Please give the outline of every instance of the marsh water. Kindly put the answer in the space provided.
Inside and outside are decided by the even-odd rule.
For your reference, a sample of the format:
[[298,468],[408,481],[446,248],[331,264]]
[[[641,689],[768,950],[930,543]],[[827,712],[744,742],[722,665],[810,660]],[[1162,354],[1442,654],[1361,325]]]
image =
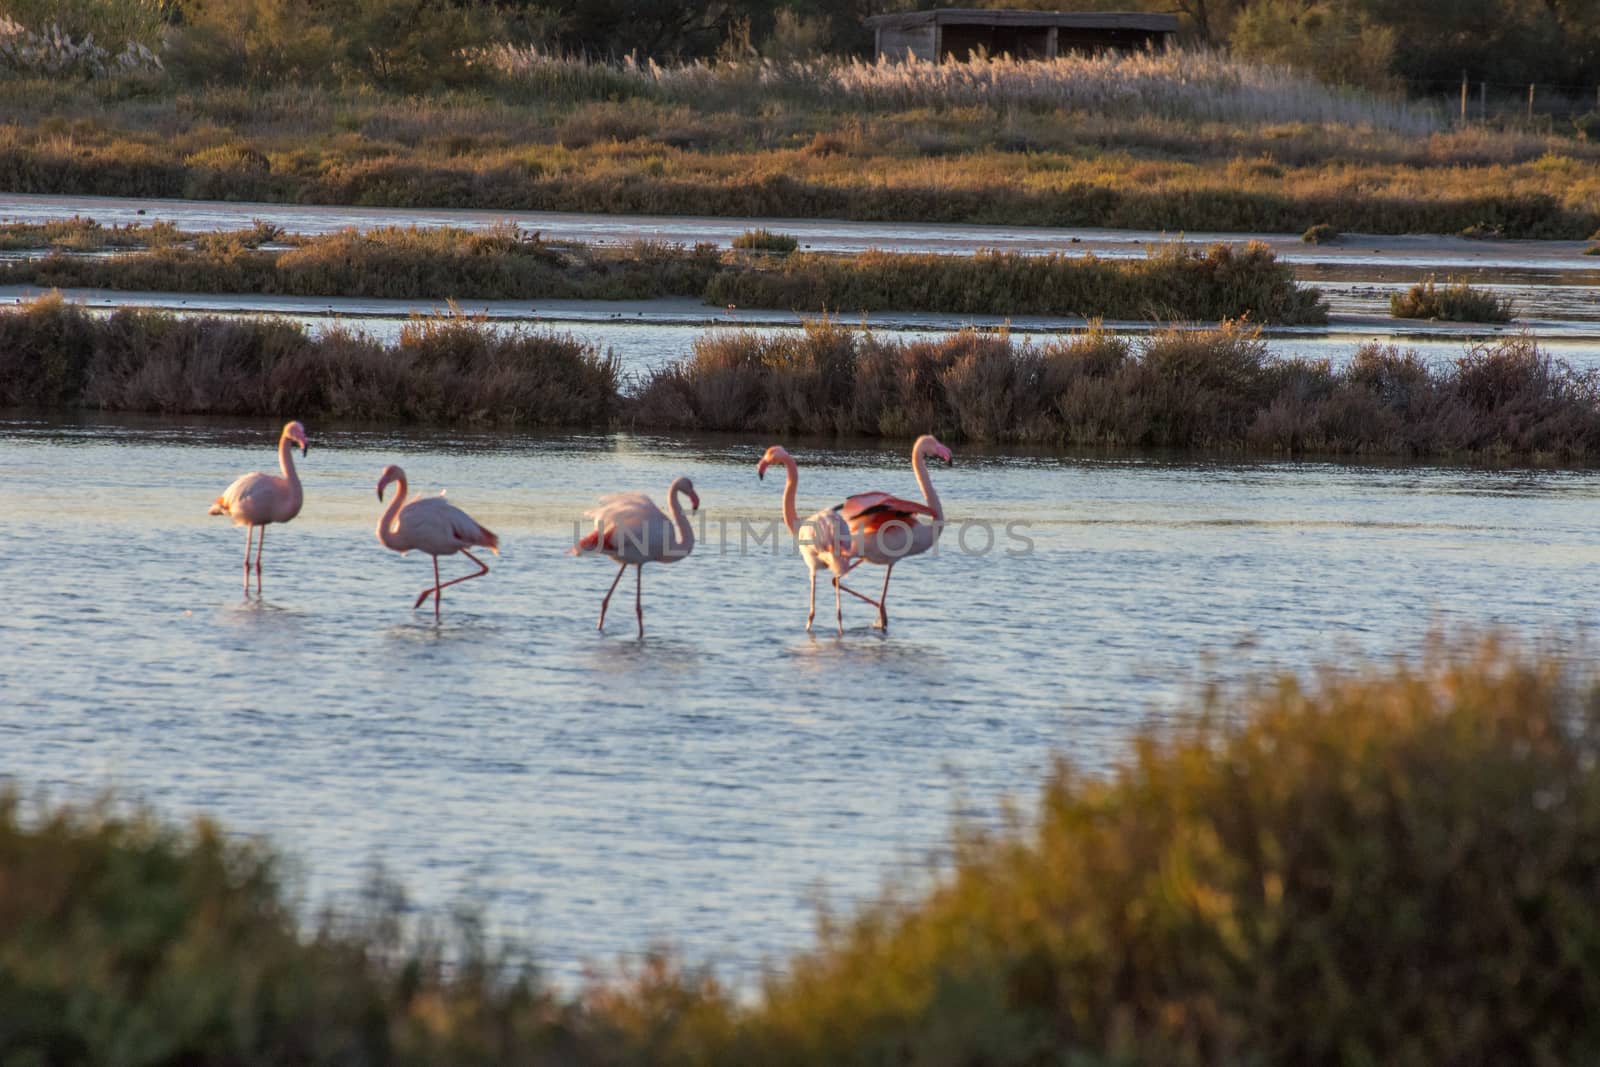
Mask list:
[[[174,817],[209,812],[239,834],[264,835],[299,861],[307,901],[350,900],[377,861],[411,890],[420,908],[481,907],[494,929],[527,943],[558,981],[664,941],[742,984],[809,942],[819,899],[841,908],[875,897],[887,877],[916,881],[936,868],[953,819],[994,821],[1006,796],[1027,804],[1054,753],[1097,768],[1116,760],[1137,723],[1169,718],[1203,683],[1415,650],[1432,628],[1498,627],[1535,639],[1581,632],[1600,606],[1581,577],[1600,565],[1600,473],[1063,455],[958,448],[954,467],[934,470],[950,522],[940,552],[896,568],[887,633],[872,630],[866,605],[845,605],[847,633],[804,632],[806,576],[799,560],[749,536],[777,517],[781,485],[754,475],[763,440],[364,431],[312,426],[304,513],[267,537],[262,597],[241,594],[243,532],[204,512],[236,474],[273,465],[273,424],[0,417],[0,694],[0,776],[55,798],[111,791]],[[678,474],[692,477],[702,499],[702,541],[686,561],[644,568],[645,638],[636,638],[626,584],[604,634],[593,625],[613,566],[567,555],[581,511],[608,490],[663,491]],[[410,605],[432,574],[426,557],[394,555],[375,541],[377,475],[388,462],[403,464],[417,493],[441,490],[502,538],[489,576],[446,590],[442,624]],[[803,513],[868,488],[916,493],[900,448],[796,441]]]

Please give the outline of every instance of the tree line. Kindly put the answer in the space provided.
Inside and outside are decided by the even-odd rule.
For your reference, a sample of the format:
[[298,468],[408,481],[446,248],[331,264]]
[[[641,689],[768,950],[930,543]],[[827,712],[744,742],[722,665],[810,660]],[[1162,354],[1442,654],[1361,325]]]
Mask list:
[[[872,34],[862,23],[868,15],[934,5],[914,0],[721,0],[697,5],[658,0],[0,0],[0,12],[33,29],[56,21],[69,33],[94,32],[100,42],[164,39],[175,52],[175,67],[202,80],[270,80],[339,74],[410,88],[471,77],[461,52],[486,43],[524,44],[596,59],[651,58],[661,61],[762,56],[781,59],[871,54]],[[959,0],[962,6],[1089,10],[1135,9],[1179,13],[1182,40],[1307,69],[1332,82],[1417,93],[1441,90],[1462,78],[1508,86],[1536,82],[1592,97],[1600,78],[1600,0]]]

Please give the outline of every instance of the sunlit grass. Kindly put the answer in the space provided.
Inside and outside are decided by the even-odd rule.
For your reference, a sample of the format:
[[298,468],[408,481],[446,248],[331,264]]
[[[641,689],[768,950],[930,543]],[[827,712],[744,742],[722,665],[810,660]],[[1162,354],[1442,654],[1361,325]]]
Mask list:
[[[36,78],[0,80],[0,187],[11,191],[335,203],[767,217],[783,216],[1298,233],[1319,222],[1346,233],[1457,232],[1475,225],[1513,237],[1585,237],[1600,225],[1600,145],[1570,138],[1477,129],[1432,131],[1296,108],[1294,95],[1257,94],[1284,114],[1250,119],[1160,107],[1105,108],[1042,96],[1031,104],[988,95],[890,94],[871,107],[840,93],[794,89],[767,65],[683,68],[681,92],[637,71],[559,60],[574,82],[558,93],[513,80],[497,89],[404,96],[361,88],[208,86],[175,92]],[[1178,77],[1190,62],[1220,79],[1230,68],[1221,59],[1164,60],[1167,91],[1202,102],[1212,97]],[[963,71],[946,64],[928,78],[1053,79],[1058,75],[1000,62]],[[1116,96],[1118,68],[1107,61],[1065,78]],[[918,77],[888,69],[862,78]],[[694,87],[708,78],[722,88],[702,93]],[[619,78],[638,90],[613,91]],[[1239,86],[1256,77],[1241,67]]]
[[[1261,243],[1200,249],[1174,244],[1154,248],[1144,260],[983,252],[973,256],[867,252],[852,256],[793,254],[774,264],[769,256],[724,255],[710,244],[688,247],[641,242],[620,248],[553,242],[506,225],[483,231],[382,228],[292,239],[259,224],[252,230],[179,239],[167,227],[107,229],[81,223],[0,227],[0,247],[49,247],[58,253],[0,264],[0,284],[154,291],[262,293],[325,297],[631,300],[690,295],[711,304],[813,311],[898,309],[999,315],[1061,314],[1132,319],[1220,320],[1247,316],[1262,322],[1311,323],[1326,321],[1326,307],[1317,290],[1296,285],[1291,270]],[[797,242],[786,235],[753,231],[744,246],[788,253]],[[113,256],[72,256],[69,251],[108,246],[133,247],[144,241],[145,250]],[[262,249],[268,240],[292,244],[287,249]]]
[[1392,317],[1401,318],[1475,322],[1508,322],[1514,313],[1512,302],[1491,292],[1473,287],[1464,282],[1450,283],[1441,288],[1431,278],[1424,283],[1414,284],[1407,292],[1390,295],[1390,309]]

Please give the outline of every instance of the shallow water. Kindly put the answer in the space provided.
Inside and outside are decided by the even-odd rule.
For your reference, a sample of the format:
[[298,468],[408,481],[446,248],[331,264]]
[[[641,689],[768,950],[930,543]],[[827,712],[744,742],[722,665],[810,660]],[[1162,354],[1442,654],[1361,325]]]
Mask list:
[[[273,428],[263,423],[62,420],[0,419],[0,581],[11,603],[0,619],[0,775],[60,797],[112,787],[171,816],[210,811],[238,832],[266,834],[305,863],[310,898],[354,890],[376,857],[431,908],[471,899],[487,907],[493,928],[529,941],[557,978],[666,940],[739,982],[809,942],[817,894],[841,906],[873,897],[886,875],[919,871],[939,855],[953,812],[990,820],[1002,795],[1028,800],[1053,751],[1095,767],[1115,759],[1134,724],[1165,715],[1200,682],[1412,648],[1433,626],[1501,626],[1526,635],[1569,634],[1595,613],[1583,579],[1600,561],[1600,473],[1069,457],[960,449],[955,467],[933,472],[952,524],[939,556],[909,560],[895,573],[889,633],[873,632],[865,605],[846,606],[847,634],[804,634],[805,572],[798,560],[739,550],[739,521],[775,518],[782,486],[753,476],[763,440],[328,431],[312,425],[304,514],[267,537],[264,599],[240,596],[241,533],[204,509],[236,473],[272,464]],[[680,564],[645,568],[646,639],[636,640],[624,584],[605,635],[593,623],[613,569],[606,561],[565,557],[579,513],[601,492],[638,487],[659,495],[679,473],[694,478],[711,540]],[[442,626],[409,605],[431,574],[425,556],[398,557],[376,544],[374,482],[386,462],[402,462],[421,493],[441,488],[503,539],[490,576],[447,590]],[[901,451],[795,444],[804,512],[866,488],[916,492]],[[1007,521],[1033,541],[1031,553],[1007,556]],[[998,524],[997,549],[977,555],[985,540],[975,519]]]

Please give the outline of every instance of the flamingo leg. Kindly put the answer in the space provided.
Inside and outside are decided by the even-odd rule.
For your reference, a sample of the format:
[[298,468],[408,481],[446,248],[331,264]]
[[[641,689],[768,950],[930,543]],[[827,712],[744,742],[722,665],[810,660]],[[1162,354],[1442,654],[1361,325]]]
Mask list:
[[811,631],[815,613],[815,602],[817,569],[813,566],[810,570],[810,604],[806,626],[807,632]]
[[414,606],[419,606],[427,596],[431,595],[435,596],[436,615],[439,607],[439,591],[443,588],[469,580],[480,577],[489,572],[489,567],[480,559],[468,551],[464,549],[460,552],[478,566],[479,570],[470,574],[440,583],[438,572],[438,556],[434,557],[436,584],[435,588],[423,590]]
[[247,525],[247,544],[244,559],[244,590],[247,596],[249,592],[251,562],[251,553],[255,529],[254,525]]
[[636,566],[636,613],[639,630],[639,637],[643,638],[644,632],[642,609],[642,563]]
[[261,553],[264,546],[265,532],[266,527],[263,524],[260,529],[260,534],[257,539],[256,550],[255,570],[256,580],[256,590],[259,597],[261,588]]
[[623,563],[619,568],[619,570],[602,602],[599,622],[596,629],[603,631],[604,622],[609,601],[626,568],[627,564]]
[[893,562],[886,567],[885,580],[878,604],[879,608],[879,619],[877,624],[878,628],[886,630],[888,625],[886,606],[887,591],[892,570]]
[[864,561],[857,559],[851,563],[850,567],[842,574],[837,576],[835,580],[841,590],[875,607],[881,608],[879,602],[860,593],[843,584],[843,579]]
[[835,576],[833,583],[835,589],[836,603],[836,618],[839,634],[843,636],[842,615],[842,604],[841,591],[843,587],[839,578]]

